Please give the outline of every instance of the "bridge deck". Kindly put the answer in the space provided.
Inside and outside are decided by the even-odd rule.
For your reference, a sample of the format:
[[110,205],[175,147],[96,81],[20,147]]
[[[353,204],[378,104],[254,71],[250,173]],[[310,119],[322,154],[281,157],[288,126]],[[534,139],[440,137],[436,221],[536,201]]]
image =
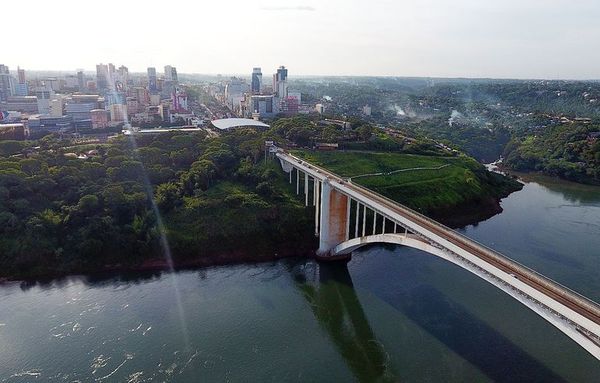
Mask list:
[[338,189],[349,189],[365,198],[359,202],[369,205],[369,201],[375,201],[403,217],[411,221],[498,269],[512,275],[520,281],[539,291],[577,313],[599,325],[600,325],[600,305],[593,301],[515,261],[493,250],[486,247],[463,235],[411,209],[359,185],[354,184],[329,171],[309,163],[284,151],[280,150],[278,154],[296,167],[302,167],[301,165],[313,170],[313,175],[323,181],[327,177],[334,187],[338,184]]

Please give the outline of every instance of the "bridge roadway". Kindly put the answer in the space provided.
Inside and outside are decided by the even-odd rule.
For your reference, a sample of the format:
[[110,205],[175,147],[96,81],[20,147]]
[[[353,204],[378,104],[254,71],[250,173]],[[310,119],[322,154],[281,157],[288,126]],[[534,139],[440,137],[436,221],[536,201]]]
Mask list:
[[[387,219],[404,227],[433,246],[443,251],[449,251],[459,256],[467,254],[476,258],[474,263],[503,281],[541,306],[572,326],[592,344],[585,345],[574,339],[596,357],[600,360],[600,305],[593,301],[517,262],[415,211],[366,188],[346,180],[331,172],[307,162],[279,148],[276,154],[280,161],[291,163],[293,167],[321,182],[327,182],[335,189],[383,216]],[[575,337],[558,327],[573,339]],[[501,270],[501,273],[495,273],[493,269]]]

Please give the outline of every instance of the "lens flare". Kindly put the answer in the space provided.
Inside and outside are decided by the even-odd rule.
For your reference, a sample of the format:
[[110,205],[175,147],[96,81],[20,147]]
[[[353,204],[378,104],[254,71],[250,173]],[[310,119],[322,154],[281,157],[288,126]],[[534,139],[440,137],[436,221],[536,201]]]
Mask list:
[[[190,349],[188,330],[183,307],[180,291],[178,284],[177,275],[175,272],[171,249],[168,240],[163,220],[155,200],[152,186],[147,172],[145,166],[139,157],[138,148],[134,133],[128,136],[134,159],[141,163],[142,178],[145,191],[150,202],[152,211],[156,219],[156,224],[159,235],[161,251],[166,262],[168,268],[175,299],[175,303],[177,307],[184,343],[186,350]],[[113,94],[113,100],[117,100],[115,82],[110,72],[108,78],[110,88],[109,92]],[[125,123],[125,126],[129,126],[129,122],[127,114],[123,108],[121,108],[122,114],[122,119]]]

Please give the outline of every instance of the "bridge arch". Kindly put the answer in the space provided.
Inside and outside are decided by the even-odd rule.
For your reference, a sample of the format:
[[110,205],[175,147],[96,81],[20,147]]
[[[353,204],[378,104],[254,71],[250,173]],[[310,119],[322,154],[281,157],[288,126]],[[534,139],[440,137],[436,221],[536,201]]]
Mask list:
[[[319,248],[316,255],[321,259],[338,259],[367,244],[386,243],[406,246],[421,250],[448,261],[468,271],[503,291],[536,313],[571,338],[600,361],[600,305],[503,255],[480,244],[400,204],[295,156],[291,155],[282,149],[276,148],[275,152],[281,163],[284,171],[289,172],[289,183],[293,183],[292,172],[296,173],[296,194],[304,194],[305,205],[309,207],[309,178],[313,181],[312,203],[315,208],[315,233],[319,238]],[[300,177],[305,182],[301,189]],[[386,223],[393,226],[392,234],[390,226],[386,227]],[[399,228],[403,234],[397,234]]]
[[512,285],[493,275],[474,264],[432,245],[413,234],[377,234],[350,239],[337,245],[331,253],[332,257],[348,254],[364,246],[371,244],[392,244],[405,246],[423,251],[448,261],[475,275],[503,291],[537,314],[576,342],[598,359],[600,359],[600,344],[585,334],[578,330],[574,323],[565,323],[565,318],[560,318],[540,303],[523,294]]

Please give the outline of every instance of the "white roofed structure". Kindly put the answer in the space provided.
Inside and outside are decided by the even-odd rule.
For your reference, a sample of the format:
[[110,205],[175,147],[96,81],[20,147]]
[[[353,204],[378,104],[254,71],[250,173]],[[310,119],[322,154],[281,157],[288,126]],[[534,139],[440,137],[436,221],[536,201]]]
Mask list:
[[227,118],[225,119],[220,119],[211,121],[212,125],[218,129],[222,130],[226,130],[234,128],[244,127],[248,127],[269,128],[270,126],[262,122],[256,120],[243,118]]

